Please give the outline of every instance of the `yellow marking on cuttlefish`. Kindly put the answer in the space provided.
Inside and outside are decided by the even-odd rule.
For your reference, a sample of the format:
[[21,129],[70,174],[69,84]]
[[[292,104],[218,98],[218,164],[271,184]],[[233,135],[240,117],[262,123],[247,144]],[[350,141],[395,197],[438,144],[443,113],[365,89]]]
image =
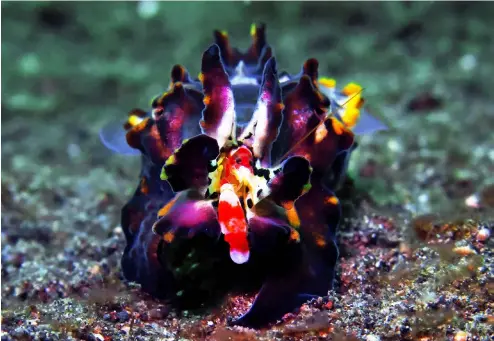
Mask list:
[[173,153],[166,161],[164,166],[162,167],[160,175],[160,179],[166,181],[164,180],[168,180],[168,176],[164,167],[174,163],[175,161],[175,157]]
[[[310,191],[310,190],[312,187],[311,183],[309,181],[308,183],[304,185],[302,191],[301,195],[303,195]],[[310,172],[311,174],[313,170],[311,166],[310,168]]]
[[295,228],[299,228],[301,223],[300,224],[300,219],[296,210],[294,206],[292,209],[286,210],[288,220],[289,224]]
[[345,126],[344,125],[341,121],[334,117],[331,117],[333,130],[334,130],[337,135],[341,135],[345,130]]
[[209,186],[209,193],[215,193],[220,191],[220,182],[222,175],[224,167],[223,163],[225,158],[225,154],[222,154],[216,162],[216,168],[213,172],[209,174],[209,178],[211,179],[211,182]]
[[301,227],[300,226],[300,219],[297,212],[293,201],[288,201],[290,202],[286,202],[282,203],[282,205],[285,210],[289,224],[295,228]]
[[134,126],[133,126],[131,131],[134,132],[139,132],[143,131],[146,127],[149,120],[149,117],[145,118],[144,119]]
[[257,29],[256,24],[253,23],[250,28],[250,34],[252,37],[256,36],[256,31]]
[[168,175],[167,175],[165,170],[163,168],[160,175],[160,179],[164,181],[167,181],[168,179]]
[[165,216],[170,210],[172,206],[176,203],[177,199],[178,198],[175,198],[173,199],[162,207],[158,212],[158,216],[159,218]]
[[293,229],[291,229],[290,234],[290,240],[292,240],[298,242],[300,241],[300,234],[297,230]]
[[356,108],[348,108],[342,116],[342,120],[345,125],[349,128],[353,128],[356,124],[360,116],[360,110]]
[[176,161],[176,159],[175,154],[173,154],[169,156],[165,163],[165,166],[167,166],[175,163]]
[[163,235],[163,240],[168,243],[170,243],[174,240],[175,236],[173,232],[168,232]]
[[328,204],[328,203],[330,204],[337,205],[339,203],[339,199],[335,196],[327,196],[329,197],[325,198],[325,203]]
[[342,89],[342,93],[348,96],[358,93],[362,91],[362,87],[359,84],[355,83],[349,83]]
[[143,121],[145,119],[135,115],[131,115],[130,117],[129,115],[128,121],[129,125],[133,127],[137,125]]
[[322,248],[326,246],[326,241],[324,237],[319,233],[315,233],[313,234],[315,241],[316,245]]
[[204,82],[204,75],[201,71],[198,76],[199,81],[202,83]]
[[336,86],[336,80],[331,78],[322,77],[317,81],[323,86],[329,88],[335,88]]
[[146,178],[142,176],[140,184],[140,189],[141,193],[145,195],[149,194],[149,189]]

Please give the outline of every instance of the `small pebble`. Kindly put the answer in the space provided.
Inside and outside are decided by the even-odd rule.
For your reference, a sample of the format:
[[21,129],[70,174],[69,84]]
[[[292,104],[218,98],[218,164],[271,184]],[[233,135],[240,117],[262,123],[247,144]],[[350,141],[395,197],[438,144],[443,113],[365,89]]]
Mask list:
[[465,71],[469,71],[473,70],[476,66],[477,64],[477,60],[475,56],[471,54],[467,54],[463,56],[462,56],[460,60],[459,61],[460,67]]
[[130,318],[130,314],[125,310],[124,310],[117,313],[117,316],[120,322],[125,322],[129,320]]
[[472,208],[479,208],[480,206],[480,201],[478,197],[478,195],[474,194],[465,199],[465,205]]
[[469,246],[459,246],[461,247],[456,247],[452,250],[457,254],[463,256],[467,256],[469,255],[476,254],[476,251]]
[[98,264],[94,265],[92,268],[91,266],[90,273],[93,275],[99,274],[100,270],[100,266]]
[[468,335],[466,332],[462,331],[458,331],[455,335],[454,337],[454,341],[467,341]]
[[34,319],[28,319],[30,320],[26,320],[26,323],[27,325],[36,326],[38,325],[38,321]]
[[477,232],[477,233],[476,237],[477,241],[484,242],[490,237],[490,230],[484,227]]
[[401,151],[402,147],[400,143],[396,140],[390,139],[387,144],[388,149],[393,152],[397,152]]
[[121,332],[123,332],[125,334],[129,334],[130,330],[130,326],[124,326],[121,328]]
[[324,306],[324,308],[329,309],[327,310],[331,310],[333,307],[333,303],[332,301],[328,301]]
[[104,337],[101,334],[93,333],[92,332],[91,336],[93,340],[104,341]]
[[376,335],[372,334],[370,334],[366,336],[366,341],[380,341],[380,337]]

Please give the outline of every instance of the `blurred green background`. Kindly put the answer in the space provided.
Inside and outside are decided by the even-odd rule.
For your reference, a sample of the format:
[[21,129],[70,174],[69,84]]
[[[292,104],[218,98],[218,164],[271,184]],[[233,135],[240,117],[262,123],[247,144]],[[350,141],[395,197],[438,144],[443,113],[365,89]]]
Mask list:
[[[150,99],[167,88],[171,66],[180,62],[195,76],[199,71],[201,54],[212,41],[212,30],[227,29],[234,45],[246,49],[250,43],[249,29],[252,22],[266,22],[269,42],[275,50],[279,69],[297,73],[307,58],[314,57],[320,61],[320,74],[336,78],[340,86],[351,80],[363,84],[369,109],[392,126],[390,131],[363,138],[359,152],[352,162],[352,173],[381,204],[400,204],[415,212],[429,211],[465,197],[492,182],[494,171],[494,117],[492,95],[494,70],[493,3],[443,2],[150,2],[2,2],[2,180],[16,182],[29,193],[35,193],[39,188],[68,187],[81,197],[89,200],[102,191],[114,193],[124,200],[136,184],[139,159],[110,154],[99,142],[98,131],[107,122],[122,117],[133,107],[148,109]],[[425,96],[425,109],[412,103]]]
[[[411,216],[434,212],[449,223],[459,213],[463,219],[474,219],[487,212],[486,227],[492,230],[493,211],[470,209],[464,200],[477,192],[479,203],[494,206],[494,171],[494,41],[494,2],[159,2],[30,2],[2,1],[2,100],[1,104],[2,174],[2,340],[33,335],[46,327],[65,338],[65,331],[113,335],[115,340],[127,338],[121,324],[106,320],[105,315],[125,305],[150,314],[161,303],[134,296],[137,290],[120,282],[120,258],[126,242],[120,226],[120,210],[138,184],[140,158],[113,154],[100,143],[98,132],[104,125],[125,119],[130,108],[149,109],[150,99],[167,88],[172,65],[183,64],[194,77],[199,71],[202,53],[213,41],[213,29],[228,30],[233,46],[248,48],[250,41],[249,29],[253,22],[266,22],[268,43],[274,48],[279,71],[299,72],[306,58],[318,58],[321,75],[335,78],[340,86],[350,81],[362,84],[368,110],[388,123],[390,130],[358,138],[360,145],[351,160],[350,173],[358,189],[342,200],[346,208],[364,197],[354,216],[345,212],[342,236],[360,249],[365,246],[359,241],[381,236],[390,243],[368,248],[369,254],[347,259],[345,272],[352,266],[355,289],[335,302],[336,311],[346,312],[333,323],[366,334],[370,329],[400,329],[392,320],[401,319],[402,299],[424,307],[425,297],[444,297],[436,282],[457,272],[437,262],[437,257],[422,251],[409,263],[398,262],[405,268],[421,270],[408,295],[388,288],[384,281],[375,288],[384,295],[376,298],[367,291],[376,278],[364,275],[379,272],[403,250],[393,241],[412,241]],[[135,340],[162,338],[167,329],[188,331],[191,319],[168,318],[136,327],[136,334],[149,335]],[[477,329],[477,313],[488,314],[488,309],[472,298],[480,292],[467,284],[477,280],[470,274],[465,286],[457,286],[459,302],[473,301],[458,312]],[[101,305],[109,299],[122,303],[120,307]],[[36,322],[33,308],[39,311],[42,319]],[[386,255],[383,262],[371,255]],[[427,313],[422,318],[438,320]],[[462,322],[452,322],[463,329]]]

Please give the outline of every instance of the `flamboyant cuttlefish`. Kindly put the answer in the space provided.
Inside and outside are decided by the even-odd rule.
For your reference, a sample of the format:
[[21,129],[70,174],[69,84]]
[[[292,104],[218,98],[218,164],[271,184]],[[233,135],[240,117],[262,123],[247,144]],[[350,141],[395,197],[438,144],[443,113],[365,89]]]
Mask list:
[[169,90],[153,99],[151,112],[135,109],[131,111],[124,126],[125,139],[110,126],[104,127],[99,135],[108,148],[121,153],[140,153],[142,161],[139,185],[130,201],[123,207],[121,221],[127,241],[122,260],[122,268],[126,279],[140,283],[145,291],[183,306],[195,305],[234,290],[259,290],[251,309],[234,322],[255,328],[274,321],[311,298],[326,295],[331,290],[338,253],[335,232],[340,220],[340,204],[333,192],[344,175],[349,157],[356,146],[355,135],[385,129],[384,125],[364,111],[360,85],[351,83],[339,90],[332,79],[318,78],[318,60],[308,58],[299,74],[278,73],[272,49],[266,44],[265,25],[253,25],[251,29],[252,44],[245,54],[230,46],[227,33],[215,31],[215,43],[203,53],[201,71],[197,80],[192,80],[183,66],[173,66]]

